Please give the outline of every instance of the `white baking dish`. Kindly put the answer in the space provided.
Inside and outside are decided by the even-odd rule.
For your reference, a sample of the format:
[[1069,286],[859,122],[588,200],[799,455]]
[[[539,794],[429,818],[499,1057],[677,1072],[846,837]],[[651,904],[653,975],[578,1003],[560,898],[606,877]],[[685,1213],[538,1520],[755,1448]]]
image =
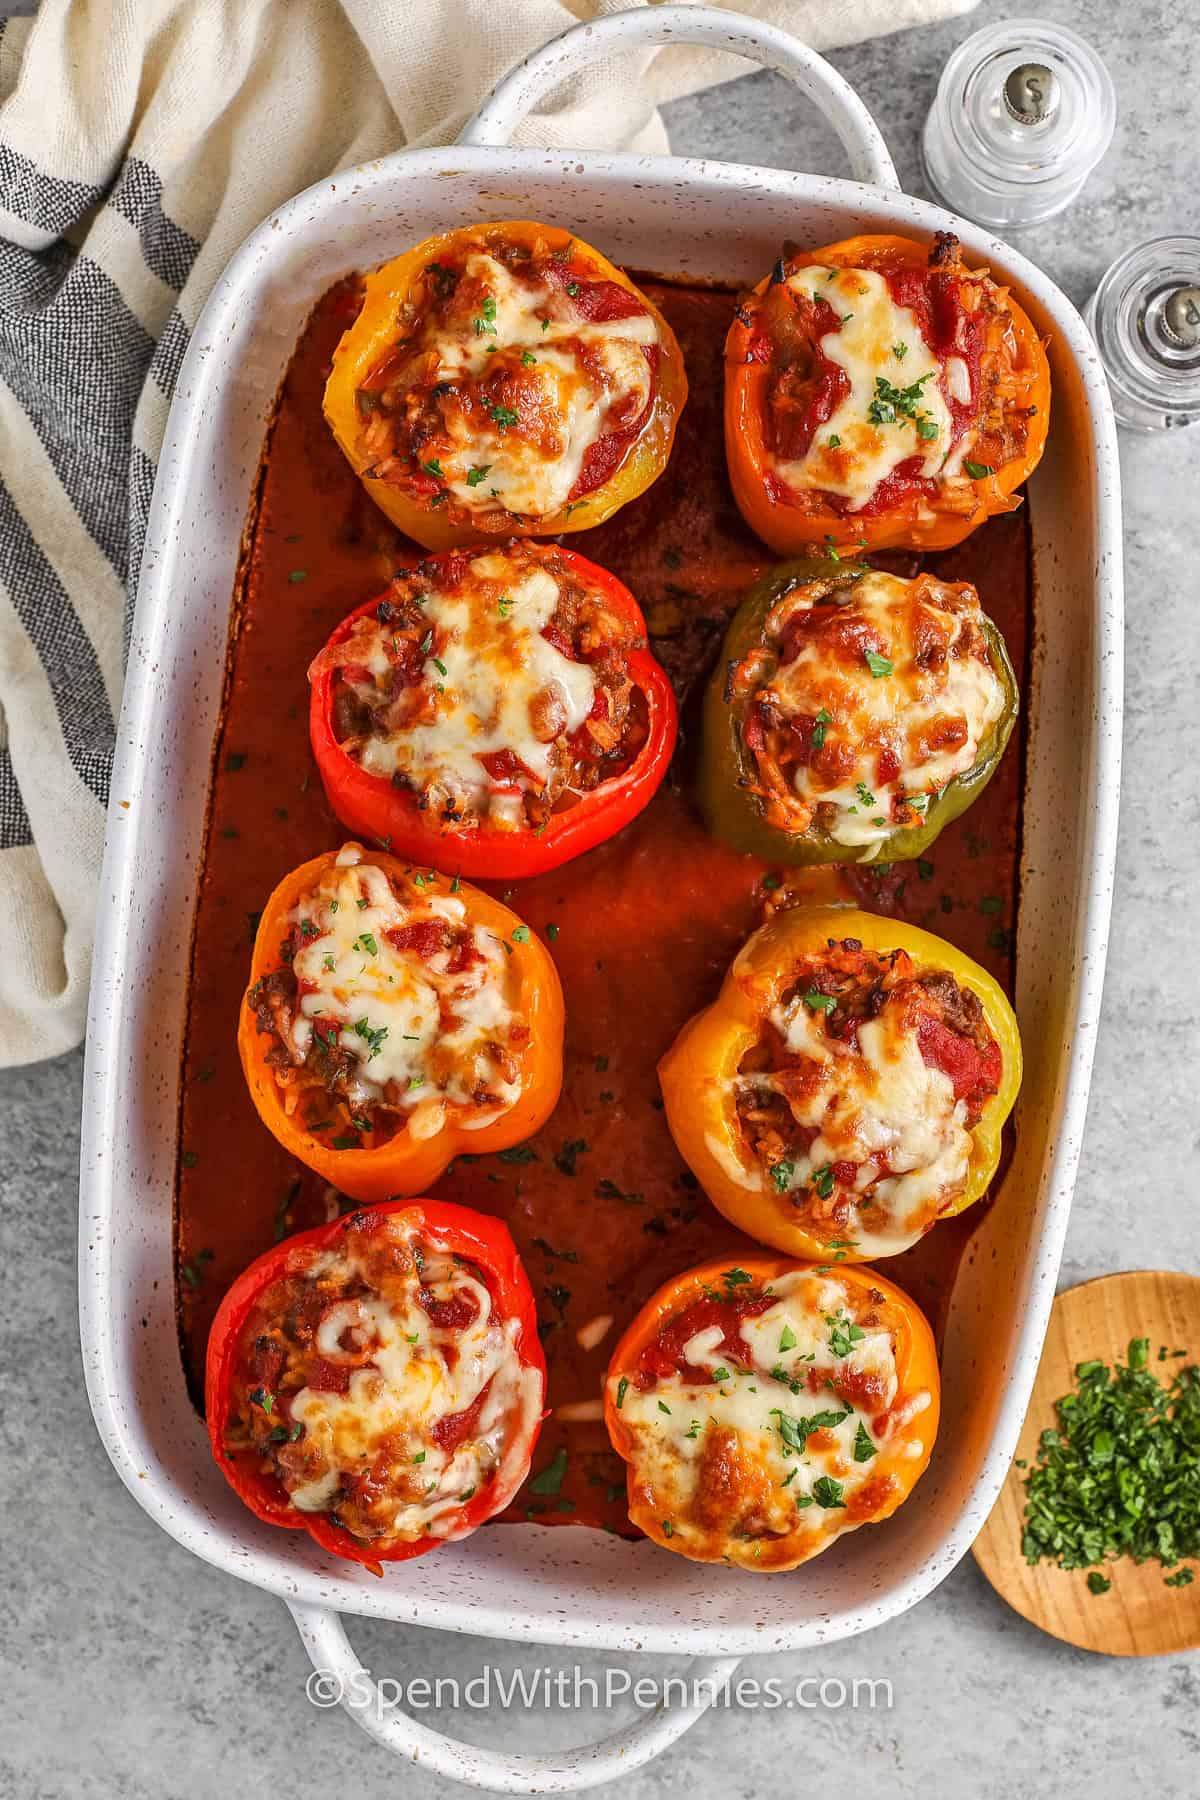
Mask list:
[[[81,1188],[81,1325],[91,1405],[111,1459],[142,1506],[197,1555],[286,1599],[318,1665],[349,1675],[358,1668],[339,1615],[370,1615],[538,1643],[697,1653],[699,1672],[723,1682],[740,1653],[807,1646],[866,1630],[914,1605],[959,1561],[992,1506],[1023,1418],[1054,1288],[1078,1158],[1101,994],[1117,820],[1122,658],[1118,468],[1108,392],[1088,334],[1071,305],[1028,261],[980,231],[900,192],[883,142],[856,97],[820,58],[777,32],[732,15],[671,7],[616,16],[569,32],[506,79],[456,148],[394,155],[308,190],[270,219],[235,256],[195,329],[166,432],[142,574],[114,777],[90,1014]],[[997,1203],[979,1226],[956,1284],[945,1343],[945,1414],[935,1460],[912,1500],[885,1528],[860,1531],[796,1574],[768,1578],[705,1567],[587,1530],[503,1527],[375,1577],[325,1556],[311,1540],[257,1523],[221,1479],[186,1394],[174,1328],[171,1259],[179,1068],[193,915],[237,553],[273,396],[308,310],[336,278],[392,255],[449,222],[517,216],[568,224],[619,262],[669,273],[749,279],[773,261],[782,239],[825,242],[859,231],[959,231],[968,252],[1007,279],[1050,342],[1055,407],[1048,451],[1030,493],[1037,555],[1037,625],[1024,820],[1017,996],[1027,1063],[1016,1155]],[[732,48],[796,80],[834,124],[863,183],[694,160],[498,148],[520,114],[564,72],[604,49],[675,39]],[[559,1756],[523,1757],[456,1744],[416,1722],[366,1706],[352,1714],[385,1743],[443,1773],[505,1791],[568,1791],[630,1771],[684,1730],[702,1706],[654,1714],[624,1738]]]

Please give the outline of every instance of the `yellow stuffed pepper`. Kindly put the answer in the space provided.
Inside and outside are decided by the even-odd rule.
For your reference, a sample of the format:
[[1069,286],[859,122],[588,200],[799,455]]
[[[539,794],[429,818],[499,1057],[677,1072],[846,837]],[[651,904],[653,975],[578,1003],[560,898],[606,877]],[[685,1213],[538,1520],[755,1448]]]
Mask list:
[[941,1218],[961,1212],[985,1193],[1000,1160],[1002,1130],[1021,1084],[1021,1047],[1015,1015],[998,984],[967,956],[930,932],[851,908],[831,907],[781,913],[752,936],[732,964],[716,1002],[689,1021],[659,1066],[667,1120],[678,1148],[716,1207],[748,1235],[795,1256],[860,1262],[905,1251]]
[[405,533],[430,550],[446,550],[495,536],[555,535],[594,527],[644,491],[664,470],[688,388],[680,348],[666,320],[620,269],[562,228],[518,221],[464,227],[435,235],[367,276],[361,311],[336,348],[323,406],[334,436],[373,500]]

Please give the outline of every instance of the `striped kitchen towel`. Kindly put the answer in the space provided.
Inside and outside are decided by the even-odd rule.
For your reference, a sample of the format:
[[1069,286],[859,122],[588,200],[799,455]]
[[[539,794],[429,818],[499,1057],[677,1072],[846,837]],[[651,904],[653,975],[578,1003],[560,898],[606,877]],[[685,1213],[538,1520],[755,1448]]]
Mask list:
[[[0,921],[0,1067],[39,1059],[75,1045],[83,1033],[97,885],[124,658],[159,444],[190,330],[213,282],[240,241],[283,200],[332,171],[402,146],[450,142],[492,83],[525,52],[582,18],[620,9],[632,0],[92,0],[42,0],[36,17],[0,20]],[[666,149],[658,103],[745,71],[740,61],[681,46],[589,70],[521,129],[522,142]],[[771,20],[820,49],[970,10],[969,0],[724,0],[727,7]]]

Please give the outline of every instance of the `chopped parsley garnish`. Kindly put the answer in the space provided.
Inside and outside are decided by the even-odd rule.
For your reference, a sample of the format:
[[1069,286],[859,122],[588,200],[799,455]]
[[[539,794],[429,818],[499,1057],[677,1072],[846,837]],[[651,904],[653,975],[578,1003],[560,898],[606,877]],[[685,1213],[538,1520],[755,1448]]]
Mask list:
[[204,1278],[204,1266],[213,1259],[213,1250],[206,1248],[198,1251],[193,1259],[181,1267],[182,1276],[187,1285],[194,1290],[201,1286]]
[[671,1409],[663,1400],[659,1399],[657,1403],[658,1409],[661,1412],[669,1416],[671,1415]]
[[856,793],[861,804],[865,807],[871,807],[876,805],[876,799],[874,795],[867,787],[865,783],[860,781],[856,785]]
[[480,310],[481,316],[474,319],[474,329],[477,335],[495,334],[496,328],[495,322],[497,311],[497,304],[495,298],[488,295],[482,302]]
[[290,572],[288,577],[289,583],[296,584],[307,580],[308,571],[303,569],[298,569]]
[[836,996],[823,994],[814,989],[810,989],[803,997],[803,1003],[809,1010],[829,1015],[835,1010],[837,1003]]
[[565,1448],[560,1446],[549,1464],[528,1481],[529,1492],[546,1495],[557,1495],[560,1491],[568,1466],[568,1457]]
[[890,677],[895,669],[893,661],[873,651],[867,650],[865,654],[865,659],[871,675],[877,679]]
[[963,466],[969,477],[976,480],[985,478],[995,472],[992,466],[966,459]]
[[[924,384],[931,379],[934,371],[930,370],[911,385],[899,388],[880,375],[875,378],[875,396],[868,410],[868,420],[874,424],[892,424],[904,419],[914,422],[922,436],[936,436],[937,429],[928,415],[918,411]],[[920,432],[923,423],[929,427],[928,432]]]
[[560,928],[557,923],[551,922],[546,925],[545,930],[546,937],[551,941],[555,941],[558,937],[560,933]]
[[813,1173],[811,1184],[818,1197],[822,1199],[828,1198],[833,1191],[834,1183],[833,1166],[826,1164]]
[[474,488],[480,484],[490,471],[492,465],[473,466],[467,473],[466,480],[469,487]]
[[503,432],[520,421],[517,412],[499,403],[489,408],[490,416]]
[[275,1394],[261,1387],[256,1387],[248,1394],[248,1400],[251,1405],[257,1405],[268,1417],[272,1414],[275,1402]]
[[802,1453],[806,1450],[807,1437],[818,1430],[836,1428],[849,1414],[849,1409],[839,1412],[823,1411],[799,1419],[773,1408],[770,1416],[777,1421],[777,1428],[787,1450]]
[[422,465],[423,470],[430,475],[438,479],[444,479],[444,472],[439,462],[435,459],[431,459]]
[[530,926],[522,924],[513,929],[511,935],[514,942],[523,944],[529,942],[531,937]]
[[325,953],[323,957],[323,970],[326,972],[333,972],[336,967],[336,959],[333,953]]
[[339,1151],[356,1149],[360,1148],[359,1137],[351,1135],[340,1135],[334,1137],[331,1141],[332,1148]]
[[553,1158],[555,1166],[566,1176],[572,1177],[576,1174],[578,1157],[589,1150],[588,1142],[583,1139],[566,1140]]
[[780,1354],[795,1348],[798,1340],[794,1332],[790,1326],[785,1324],[782,1330],[778,1347]]
[[795,1164],[787,1160],[782,1160],[771,1166],[770,1173],[776,1190],[781,1193],[789,1191],[795,1171]]
[[629,1385],[628,1377],[622,1376],[618,1382],[616,1404],[618,1411],[623,1407],[624,1401]]
[[[1056,1426],[1041,1432],[1037,1462],[1025,1479],[1026,1500],[1022,1548],[1028,1563],[1049,1559],[1066,1570],[1081,1569],[1124,1554],[1139,1563],[1153,1558],[1168,1567],[1200,1555],[1200,1367],[1190,1364],[1178,1369],[1167,1384],[1149,1367],[1149,1340],[1139,1337],[1129,1343],[1126,1364],[1091,1360],[1075,1366],[1076,1389],[1056,1401]],[[1166,1579],[1173,1586],[1187,1586],[1190,1570]],[[1095,1594],[1107,1590],[1096,1585],[1094,1568],[1088,1585]]]
[[816,721],[811,740],[812,749],[817,752],[823,747],[826,740],[827,727],[832,721],[832,716],[827,709],[822,708],[816,716]]
[[865,1335],[863,1329],[844,1316],[827,1317],[826,1322],[830,1329],[830,1349],[835,1357],[844,1357],[850,1354],[854,1344],[862,1340]]
[[892,346],[892,350],[893,354],[897,360],[902,360],[907,355],[908,349],[908,345],[903,342],[898,342]]
[[551,1245],[544,1237],[538,1236],[533,1239],[534,1246],[539,1248],[548,1259],[559,1260],[574,1264],[579,1263],[579,1253],[575,1250],[560,1250]]
[[827,448],[836,449],[841,446],[841,439],[839,435],[835,434],[831,434],[826,440]]
[[1087,1585],[1092,1595],[1101,1595],[1111,1590],[1111,1580],[1103,1575],[1099,1571],[1093,1570],[1088,1574]]
[[853,1449],[854,1460],[859,1463],[867,1461],[874,1457],[877,1453],[876,1447],[864,1424],[860,1421],[857,1428]]
[[384,1042],[388,1035],[388,1026],[372,1028],[368,1018],[364,1017],[355,1023],[353,1031],[369,1045],[368,1063],[381,1053]]
[[367,954],[374,955],[378,953],[378,942],[372,933],[364,932],[354,942],[353,948],[358,949]]
[[522,353],[521,363],[526,367],[535,365],[537,361],[536,357],[526,348]]
[[727,1288],[750,1284],[753,1278],[745,1271],[738,1266],[725,1271],[722,1278]]
[[685,1435],[689,1439],[695,1439],[699,1437],[701,1429],[701,1421],[697,1419],[692,1419],[689,1429]]
[[830,1476],[821,1476],[813,1483],[813,1497],[820,1506],[825,1509],[843,1508],[845,1504],[843,1484]]
[[722,1365],[713,1369],[712,1374],[712,1379],[714,1383],[719,1384],[730,1379],[730,1371]]
[[580,285],[576,282],[572,281],[566,285],[566,293],[572,298],[577,297],[580,291]]

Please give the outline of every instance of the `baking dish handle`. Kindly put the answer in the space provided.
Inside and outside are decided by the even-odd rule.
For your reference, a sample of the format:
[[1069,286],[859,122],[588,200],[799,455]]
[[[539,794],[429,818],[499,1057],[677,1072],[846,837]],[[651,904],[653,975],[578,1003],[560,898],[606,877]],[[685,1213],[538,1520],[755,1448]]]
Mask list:
[[456,140],[464,146],[498,146],[507,144],[516,125],[547,93],[590,61],[624,50],[657,45],[694,44],[734,54],[785,76],[811,100],[838,136],[849,157],[853,176],[859,181],[898,191],[900,184],[887,146],[862,100],[838,72],[816,52],[775,26],[728,11],[692,5],[669,4],[613,13],[572,27],[531,53],[500,80]]
[[288,1602],[313,1665],[307,1691],[311,1702],[326,1709],[340,1704],[366,1733],[391,1752],[439,1775],[472,1787],[512,1794],[576,1793],[634,1772],[676,1741],[722,1695],[741,1659],[734,1657],[694,1658],[680,1679],[687,1684],[688,1705],[657,1709],[628,1728],[623,1728],[598,1742],[557,1752],[527,1755],[465,1743],[446,1736],[405,1713],[385,1697],[350,1645],[342,1616],[333,1608]]

